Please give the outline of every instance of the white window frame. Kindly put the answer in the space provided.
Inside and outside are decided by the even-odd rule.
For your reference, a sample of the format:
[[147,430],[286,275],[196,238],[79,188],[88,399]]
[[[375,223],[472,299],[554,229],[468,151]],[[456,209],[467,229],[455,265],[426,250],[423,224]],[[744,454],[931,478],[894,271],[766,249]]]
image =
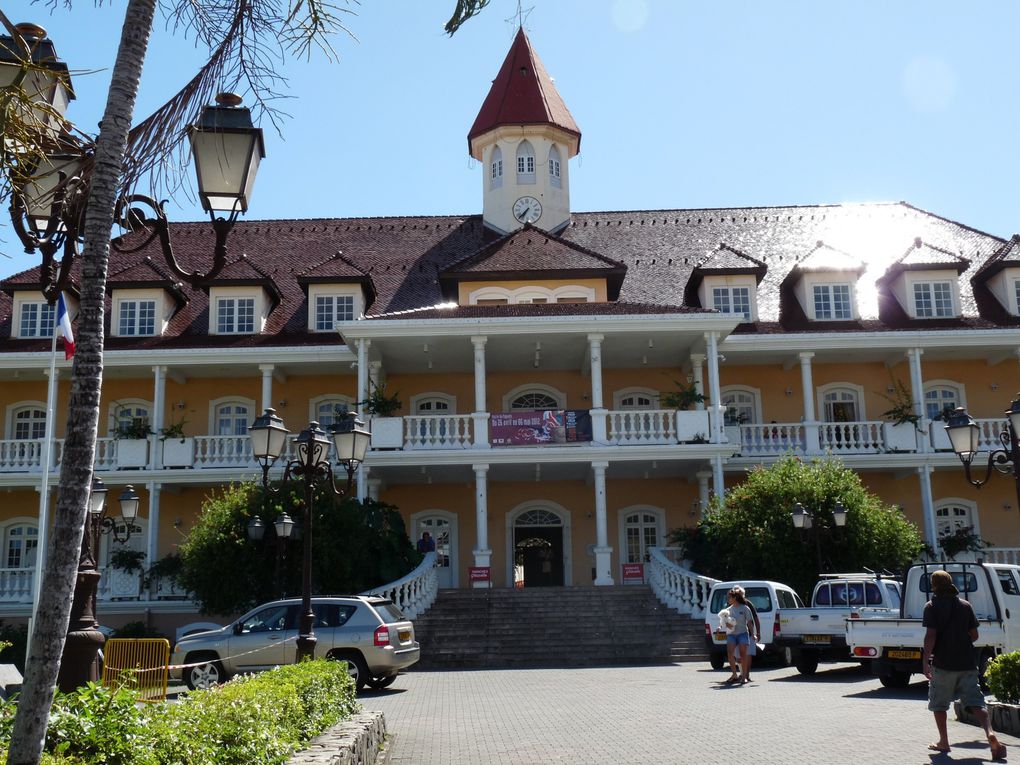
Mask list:
[[933,512],[935,527],[936,537],[941,537],[941,530],[951,525],[956,525],[948,515],[940,520],[939,511],[957,507],[967,510],[968,514],[965,524],[971,526],[974,534],[980,536],[980,527],[978,507],[976,503],[970,500],[959,497],[948,497],[941,499],[934,503]]
[[325,394],[313,398],[309,400],[308,419],[309,423],[313,421],[318,422],[323,429],[329,431],[321,417],[320,407],[328,405],[335,411],[337,408],[344,407],[353,412],[357,410],[355,403],[354,398],[343,394]]
[[546,395],[553,399],[556,403],[555,409],[566,409],[566,402],[567,398],[565,393],[551,386],[539,383],[528,383],[516,387],[505,394],[502,399],[503,412],[518,411],[522,411],[512,409],[512,403],[519,398],[525,395]]
[[[214,287],[210,289],[209,300],[209,333],[213,335],[249,335],[261,333],[264,328],[270,305],[264,290],[260,287],[250,286],[238,286],[236,287]],[[235,331],[223,332],[219,331],[218,319],[220,302],[224,300],[240,300],[243,299],[254,299],[253,310],[253,326],[252,331],[236,332],[236,311],[234,316]]]
[[[441,414],[448,415],[457,413],[457,401],[456,396],[442,392],[430,391],[410,396],[410,406],[413,413],[424,415],[437,415]],[[434,404],[443,404],[445,408],[436,409]]]
[[[698,291],[701,305],[707,308],[714,308],[714,289],[720,289],[747,288],[749,301],[749,317],[744,320],[752,322],[757,320],[757,281],[753,275],[743,274],[739,275],[719,276],[704,276]],[[729,299],[732,306],[732,292]]]
[[[855,292],[852,284],[848,282],[828,281],[826,282],[817,282],[810,285],[809,297],[812,317],[815,321],[849,321],[855,319]],[[835,314],[835,308],[834,289],[846,289],[849,312],[849,316],[827,316],[823,317],[818,315],[816,296],[816,291],[823,290],[827,293],[830,309]]]
[[[110,331],[112,336],[123,337],[149,337],[162,335],[174,307],[172,302],[163,289],[115,289],[112,295],[112,306],[110,324]],[[136,331],[128,333],[121,332],[121,319],[125,304],[137,304],[150,301],[153,305],[152,332],[141,333],[137,331],[138,319],[136,314],[134,322],[134,327]]]
[[[24,297],[19,300],[15,298],[15,308],[14,315],[18,318],[13,328],[15,332],[14,336],[19,339],[51,339],[56,331],[55,323],[56,319],[56,305],[50,306],[46,299],[31,299]],[[27,309],[33,309],[35,314],[30,331],[25,333],[23,323],[25,318],[24,314]],[[46,315],[51,318],[53,323],[49,326],[48,331],[43,331],[46,327]]]
[[[658,546],[662,546],[666,533],[665,512],[663,508],[651,505],[638,504],[620,508],[617,513],[618,537],[621,563],[633,562],[640,563],[647,563],[643,560],[635,561],[627,560],[629,554],[626,531],[628,526],[627,521],[628,516],[649,514],[653,516]],[[639,527],[644,527],[644,520],[640,519]],[[644,541],[642,537],[640,546],[644,547]]]
[[525,304],[540,301],[547,303],[555,303],[562,299],[580,299],[588,303],[595,302],[596,292],[594,288],[578,285],[566,285],[550,288],[537,286],[524,286],[513,289],[495,286],[486,286],[468,293],[468,305],[477,305],[480,301],[499,300],[504,300],[509,304]]
[[[634,411],[655,410],[661,408],[659,391],[651,388],[640,386],[633,386],[613,391],[613,409],[619,411]],[[628,403],[628,399],[636,397],[647,397],[651,403],[647,406],[640,404]]]
[[847,382],[834,382],[817,387],[816,395],[817,411],[823,422],[834,422],[826,418],[826,396],[830,393],[841,391],[849,392],[854,396],[857,413],[857,419],[852,422],[863,422],[867,421],[865,406],[865,399],[863,386]]
[[501,188],[503,179],[503,161],[501,148],[496,144],[492,150],[490,157],[490,174],[489,185],[490,189]]
[[931,391],[943,391],[947,390],[953,392],[957,406],[966,407],[965,390],[964,385],[955,381],[944,379],[934,379],[924,381],[922,403],[925,416],[931,419],[928,413],[928,403],[927,394]]
[[7,570],[23,570],[35,567],[35,560],[30,563],[25,560],[28,556],[27,544],[22,550],[22,566],[8,568],[8,556],[11,531],[17,528],[35,529],[36,535],[25,535],[23,539],[34,539],[35,543],[33,548],[38,556],[38,518],[26,516],[17,516],[0,523],[0,540],[2,540],[2,548],[0,548],[0,569]]
[[[746,323],[751,321],[753,317],[751,296],[752,291],[748,286],[740,285],[730,285],[724,286],[720,285],[710,287],[712,299],[710,307],[722,313],[740,315]],[[746,292],[747,304],[747,308],[746,312],[741,310],[734,310],[735,301],[734,294],[738,290]],[[717,293],[725,293],[727,310],[723,311],[717,304]]]
[[517,519],[521,516],[533,510],[543,510],[559,518],[562,529],[564,586],[572,586],[573,556],[571,513],[566,507],[549,500],[529,500],[511,509],[506,515],[505,538],[506,582],[508,587],[512,587],[514,580],[514,532]]
[[[958,302],[955,295],[954,281],[949,279],[912,280],[909,284],[911,307],[914,318],[952,318],[958,315],[957,308]],[[948,313],[939,313],[935,292],[937,286],[947,288],[949,301]],[[926,296],[930,302],[931,308],[931,313],[922,314],[920,310],[918,291],[920,289],[925,290]]]
[[248,409],[247,425],[251,424],[259,413],[254,399],[240,396],[226,396],[210,401],[208,412],[209,419],[208,424],[208,433],[215,436],[239,436],[245,434],[232,433],[222,435],[219,431],[219,409],[224,406],[244,406]]
[[559,151],[555,143],[550,146],[548,158],[548,174],[551,187],[562,188],[561,169],[561,160]]
[[[6,407],[5,418],[6,425],[5,432],[5,438],[9,440],[16,440],[17,417],[19,413],[26,411],[42,412],[42,416],[43,430],[45,431],[46,412],[47,407],[45,402],[39,401],[24,400],[11,404]],[[24,440],[36,440],[33,436]],[[45,438],[44,432],[39,438]]]
[[[314,284],[308,286],[308,322],[307,327],[310,332],[321,333],[337,332],[335,327],[323,330],[317,328],[317,319],[316,310],[319,297],[352,297],[352,321],[356,321],[363,317],[365,308],[364,297],[360,286],[351,284],[337,284]],[[342,323],[347,320],[338,320],[337,324]]]
[[761,390],[749,386],[735,385],[723,386],[720,390],[720,403],[727,408],[732,405],[732,401],[728,400],[729,396],[741,395],[749,397],[751,400],[740,407],[747,406],[752,410],[746,423],[763,423]]
[[[136,409],[144,409],[146,413],[144,418],[151,427],[153,420],[153,405],[151,401],[139,398],[126,398],[113,401],[111,401],[108,408],[108,433],[110,437],[116,436],[120,421],[119,415],[121,411],[128,408]],[[144,419],[136,414],[132,414],[132,419]]]
[[[157,321],[157,303],[154,299],[144,298],[136,299],[122,299],[116,303],[116,331],[112,333],[116,336],[145,337],[156,335]],[[125,315],[130,308],[134,316],[129,317]],[[151,308],[151,314],[147,316],[143,315]],[[145,325],[151,321],[151,327]]]
[[516,155],[517,185],[531,185],[536,183],[536,155],[532,144],[526,138],[517,145]]

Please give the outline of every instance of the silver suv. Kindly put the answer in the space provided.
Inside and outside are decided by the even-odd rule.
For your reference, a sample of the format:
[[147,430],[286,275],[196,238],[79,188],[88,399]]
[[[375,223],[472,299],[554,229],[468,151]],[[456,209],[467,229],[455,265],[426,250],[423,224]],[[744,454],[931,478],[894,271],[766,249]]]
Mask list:
[[[317,597],[312,599],[312,608],[315,615],[316,657],[347,661],[350,673],[359,691],[366,685],[378,689],[388,687],[395,679],[398,672],[418,661],[421,649],[414,638],[414,626],[390,600],[376,597],[353,596],[349,597]],[[234,674],[262,671],[276,666],[295,662],[301,599],[287,599],[261,605],[221,629],[186,636],[175,645],[171,662],[171,676],[176,680],[183,680],[190,689],[204,689],[225,681]]]

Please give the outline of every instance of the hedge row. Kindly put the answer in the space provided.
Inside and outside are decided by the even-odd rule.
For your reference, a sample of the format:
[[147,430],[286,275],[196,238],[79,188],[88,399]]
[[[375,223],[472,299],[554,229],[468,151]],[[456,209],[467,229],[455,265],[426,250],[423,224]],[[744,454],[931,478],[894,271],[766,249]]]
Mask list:
[[[58,694],[52,709],[43,763],[50,765],[270,765],[284,763],[309,740],[356,712],[355,688],[343,663],[318,660],[238,678],[216,689],[189,693],[176,703],[138,704],[134,692],[125,689],[113,690],[91,684],[71,694]],[[0,736],[6,750],[17,705],[9,702],[0,707]]]

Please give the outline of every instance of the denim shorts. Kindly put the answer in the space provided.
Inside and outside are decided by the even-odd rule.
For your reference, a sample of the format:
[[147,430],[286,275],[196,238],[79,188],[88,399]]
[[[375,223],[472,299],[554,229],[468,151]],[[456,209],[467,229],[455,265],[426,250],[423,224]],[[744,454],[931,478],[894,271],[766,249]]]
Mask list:
[[959,671],[947,670],[933,667],[933,674],[929,684],[928,709],[933,712],[947,712],[954,700],[959,699],[965,708],[986,708],[985,699],[979,684],[978,673],[976,669]]
[[749,645],[749,634],[745,632],[738,634],[732,634],[727,636],[727,642],[736,645]]

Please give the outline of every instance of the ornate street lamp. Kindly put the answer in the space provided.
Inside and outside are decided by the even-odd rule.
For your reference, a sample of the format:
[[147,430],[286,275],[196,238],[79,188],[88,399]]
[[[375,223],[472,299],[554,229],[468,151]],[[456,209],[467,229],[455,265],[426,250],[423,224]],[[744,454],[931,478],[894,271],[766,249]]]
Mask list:
[[58,677],[58,686],[62,692],[70,692],[90,681],[97,682],[99,678],[98,653],[105,640],[96,618],[96,592],[101,574],[98,570],[96,558],[101,536],[109,533],[117,543],[123,544],[129,540],[140,502],[138,495],[129,484],[119,496],[120,516],[116,519],[109,517],[106,512],[107,489],[99,476],[93,476],[85,523],[69,625]]
[[[284,595],[281,574],[286,557],[286,550],[287,544],[291,538],[296,524],[285,511],[272,523],[275,534],[276,545],[274,579],[274,597],[278,598]],[[262,542],[265,536],[266,526],[257,514],[249,520],[246,527],[248,538],[254,542]]]
[[816,509],[808,509],[798,501],[791,510],[791,518],[794,528],[806,534],[810,534],[814,538],[817,560],[817,566],[820,573],[823,568],[823,561],[821,543],[821,536],[831,531],[836,534],[838,529],[845,526],[847,518],[847,511],[842,503],[837,500],[831,512],[833,523],[831,528],[822,522],[826,515],[823,511]]
[[[65,126],[64,114],[73,94],[66,64],[57,58],[54,47],[41,27],[19,24],[18,31],[27,48],[11,36],[0,36],[0,87],[17,88],[29,99],[24,123],[30,127],[26,135],[5,135],[3,149],[17,159],[18,177],[10,178],[13,188],[11,207],[12,225],[27,253],[40,252],[42,293],[52,302],[67,285],[74,260],[79,254],[88,184],[86,168],[91,152],[91,143],[75,138]],[[174,255],[164,203],[142,194],[130,194],[119,201],[116,222],[127,230],[146,230],[139,244],[127,245],[116,237],[111,244],[124,253],[138,252],[158,238],[166,264],[177,277],[194,286],[207,282],[221,271],[226,261],[226,241],[239,215],[247,211],[260,161],[265,155],[262,131],[253,125],[250,110],[242,107],[240,96],[222,92],[188,129],[201,203],[210,216],[215,238],[212,266],[204,272],[182,268]],[[151,209],[150,218],[139,205]],[[31,55],[31,66],[23,63]]]
[[993,469],[1004,475],[1012,475],[1016,490],[1018,507],[1020,507],[1020,445],[1017,438],[1020,430],[1020,393],[1005,412],[1006,420],[997,437],[1003,447],[989,451],[985,476],[977,480],[971,474],[971,466],[981,447],[980,443],[981,431],[979,426],[963,407],[958,407],[950,417],[945,427],[953,449],[963,464],[967,481],[976,488],[980,488],[990,479]]
[[[254,456],[262,468],[262,485],[266,494],[282,492],[289,484],[301,482],[304,489],[303,516],[302,604],[297,643],[297,661],[314,658],[316,640],[313,629],[314,615],[311,607],[313,507],[316,485],[324,485],[335,495],[341,497],[349,496],[355,472],[363,461],[372,435],[353,413],[344,411],[331,429],[330,438],[314,421],[294,439],[295,457],[286,461],[282,484],[274,490],[269,485],[269,470],[282,454],[289,433],[273,409],[267,410],[250,425],[249,432]],[[336,487],[330,455],[331,448],[336,450],[336,459],[344,467],[347,476],[346,487]]]

